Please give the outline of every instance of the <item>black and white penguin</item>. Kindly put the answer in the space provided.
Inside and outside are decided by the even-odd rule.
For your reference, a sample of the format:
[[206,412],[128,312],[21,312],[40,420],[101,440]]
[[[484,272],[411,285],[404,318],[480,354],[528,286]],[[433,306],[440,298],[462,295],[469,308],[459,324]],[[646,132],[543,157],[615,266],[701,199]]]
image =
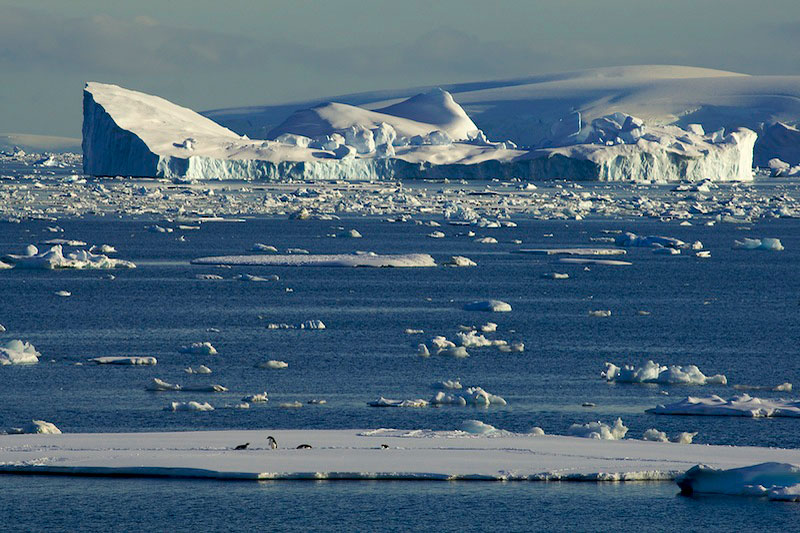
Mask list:
[[278,448],[277,441],[272,436],[268,436],[267,438],[268,442],[268,446],[272,449],[276,449]]
[[299,444],[296,449],[312,449],[312,446],[307,444]]
[[244,444],[238,445],[233,449],[237,450],[243,450],[247,449],[250,443],[249,442]]

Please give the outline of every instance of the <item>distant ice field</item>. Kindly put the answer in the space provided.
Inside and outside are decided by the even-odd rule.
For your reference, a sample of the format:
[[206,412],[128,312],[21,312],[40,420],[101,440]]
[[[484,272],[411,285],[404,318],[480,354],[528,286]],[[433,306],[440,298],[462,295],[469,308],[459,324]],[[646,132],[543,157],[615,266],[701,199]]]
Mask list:
[[[644,410],[690,396],[733,396],[733,384],[773,386],[786,382],[800,383],[797,367],[800,225],[796,219],[766,220],[748,224],[719,223],[712,227],[641,219],[542,221],[519,218],[515,228],[469,228],[446,225],[440,216],[418,217],[442,222],[443,239],[430,239],[428,226],[363,217],[329,220],[249,219],[236,223],[203,222],[199,229],[157,233],[145,228],[163,220],[64,219],[0,224],[0,253],[19,253],[27,245],[56,237],[115,246],[118,258],[135,262],[138,268],[108,271],[1,270],[0,275],[0,322],[7,328],[0,341],[19,339],[32,343],[42,355],[38,364],[0,367],[0,427],[8,428],[37,418],[53,422],[65,432],[95,432],[208,429],[397,427],[452,430],[466,419],[478,419],[502,429],[523,432],[537,425],[552,434],[564,434],[571,424],[622,417],[632,439],[653,427],[665,432],[696,431],[698,443],[795,447],[800,434],[797,420],[651,415]],[[248,254],[255,243],[328,255],[366,250],[378,253],[428,253],[441,265],[454,255],[470,257],[478,267],[410,269],[283,266],[222,268],[188,263],[197,257]],[[594,247],[591,237],[614,236],[604,230],[671,236],[690,243],[700,239],[713,257],[700,260],[688,251],[676,256],[653,254],[649,248],[627,248],[626,267],[558,263],[557,257],[512,253],[522,248]],[[665,365],[697,365],[705,374],[726,374],[729,385],[684,386],[608,383],[599,376],[606,363],[643,365],[649,358]],[[477,385],[506,399],[507,406],[375,409],[366,404],[379,398],[428,399],[435,393],[431,383],[458,378],[466,386]],[[417,357],[417,345],[441,334],[454,341],[460,325],[480,326],[490,321],[499,325],[485,337],[525,343],[525,351],[505,353],[494,347],[469,347],[469,358]],[[229,392],[151,392],[144,390],[154,377],[183,385],[224,385]],[[733,250],[734,240],[775,236],[785,245],[782,252]],[[106,356],[154,356],[159,364],[152,366],[94,365],[87,359]],[[467,302],[493,299],[508,302],[514,310],[506,314],[463,311]],[[191,401],[212,403],[213,412],[164,412],[172,401]],[[208,340],[218,355],[179,354],[179,347]],[[244,409],[225,409],[249,395],[266,391],[270,400]],[[320,319],[327,329],[266,329],[269,323],[299,324]],[[470,230],[499,242],[489,246],[456,234]],[[241,274],[280,277],[278,281],[248,282],[232,279]],[[341,227],[358,230],[362,239],[331,238]],[[750,391],[764,398],[796,398],[791,392]],[[268,360],[286,361],[285,369],[256,368]],[[187,374],[185,367],[211,367],[211,375]],[[545,279],[542,273],[568,272],[568,280]],[[589,310],[612,310],[610,318],[590,317]],[[279,408],[279,403],[303,403],[300,409]],[[213,274],[224,279],[197,279],[197,274]],[[65,231],[56,235],[46,229],[56,224]],[[325,405],[306,404],[311,399],[326,399]],[[72,294],[68,299],[54,294],[64,289]],[[405,333],[406,329],[422,329],[424,334]]]

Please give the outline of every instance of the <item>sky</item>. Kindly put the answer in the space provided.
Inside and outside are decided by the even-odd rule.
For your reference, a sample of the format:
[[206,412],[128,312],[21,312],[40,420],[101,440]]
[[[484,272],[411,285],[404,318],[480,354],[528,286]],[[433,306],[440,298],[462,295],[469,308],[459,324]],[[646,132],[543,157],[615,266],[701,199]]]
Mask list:
[[360,0],[138,0],[134,2],[105,0],[0,0],[0,133],[26,133],[80,137],[82,87],[87,80],[107,82],[153,94],[197,110],[282,103],[363,91],[517,77],[595,67],[640,64],[671,64],[715,68],[751,74],[800,75],[800,1],[796,0],[484,0],[368,1]]

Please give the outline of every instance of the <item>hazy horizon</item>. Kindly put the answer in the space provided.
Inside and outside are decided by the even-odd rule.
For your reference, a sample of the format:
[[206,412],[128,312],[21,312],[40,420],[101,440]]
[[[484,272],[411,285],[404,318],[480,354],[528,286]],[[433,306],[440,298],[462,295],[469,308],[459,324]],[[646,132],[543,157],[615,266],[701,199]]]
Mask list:
[[350,0],[320,4],[309,2],[268,2],[256,5],[240,0],[231,0],[223,5],[209,0],[176,0],[164,6],[152,0],[111,5],[95,0],[21,2],[17,0],[0,0],[0,63],[4,82],[0,87],[0,133],[10,132],[79,137],[81,122],[81,91],[85,80],[113,83],[158,95],[197,110],[287,102],[363,91],[525,76],[594,67],[642,64],[669,64],[704,67],[751,74],[800,75],[800,5],[796,1],[775,0],[759,6],[743,0],[678,1],[665,5],[652,5],[628,0],[508,1],[498,5],[447,0],[435,3],[413,2],[367,5]]

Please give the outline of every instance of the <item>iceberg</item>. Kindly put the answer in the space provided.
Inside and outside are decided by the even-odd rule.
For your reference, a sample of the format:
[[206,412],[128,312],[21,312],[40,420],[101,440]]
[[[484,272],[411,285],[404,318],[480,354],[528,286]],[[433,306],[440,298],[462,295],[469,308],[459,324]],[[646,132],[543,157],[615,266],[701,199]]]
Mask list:
[[621,418],[617,418],[613,426],[597,421],[584,424],[572,424],[567,431],[567,435],[572,436],[603,440],[619,440],[624,438],[627,433],[628,429],[622,422]]
[[83,161],[85,174],[104,176],[131,176],[197,180],[218,179],[321,179],[364,180],[416,178],[445,178],[456,175],[469,179],[514,178],[543,179],[663,181],[688,180],[699,181],[709,177],[720,180],[751,180],[755,132],[741,128],[722,136],[707,136],[698,128],[684,130],[677,126],[646,125],[638,118],[618,113],[595,119],[584,128],[539,147],[521,149],[512,141],[490,142],[448,92],[437,88],[376,110],[333,102],[298,111],[269,133],[273,140],[255,140],[241,135],[193,111],[152,95],[91,81],[85,85],[83,103]]
[[38,363],[38,359],[41,355],[30,343],[19,340],[12,340],[0,346],[0,366],[15,364],[33,364]]
[[723,375],[705,376],[696,365],[681,366],[677,365],[663,366],[649,360],[644,365],[638,368],[631,365],[625,365],[621,368],[612,363],[605,362],[605,370],[601,372],[601,377],[610,382],[633,383],[685,384],[694,385],[703,385],[712,384],[727,385],[727,378]]
[[81,250],[70,252],[65,255],[61,244],[56,244],[46,251],[39,254],[35,247],[24,255],[9,254],[3,257],[4,261],[10,262],[14,268],[29,269],[101,269],[132,268],[136,266],[133,262],[117,259],[113,259],[101,254],[94,254],[89,251]]

